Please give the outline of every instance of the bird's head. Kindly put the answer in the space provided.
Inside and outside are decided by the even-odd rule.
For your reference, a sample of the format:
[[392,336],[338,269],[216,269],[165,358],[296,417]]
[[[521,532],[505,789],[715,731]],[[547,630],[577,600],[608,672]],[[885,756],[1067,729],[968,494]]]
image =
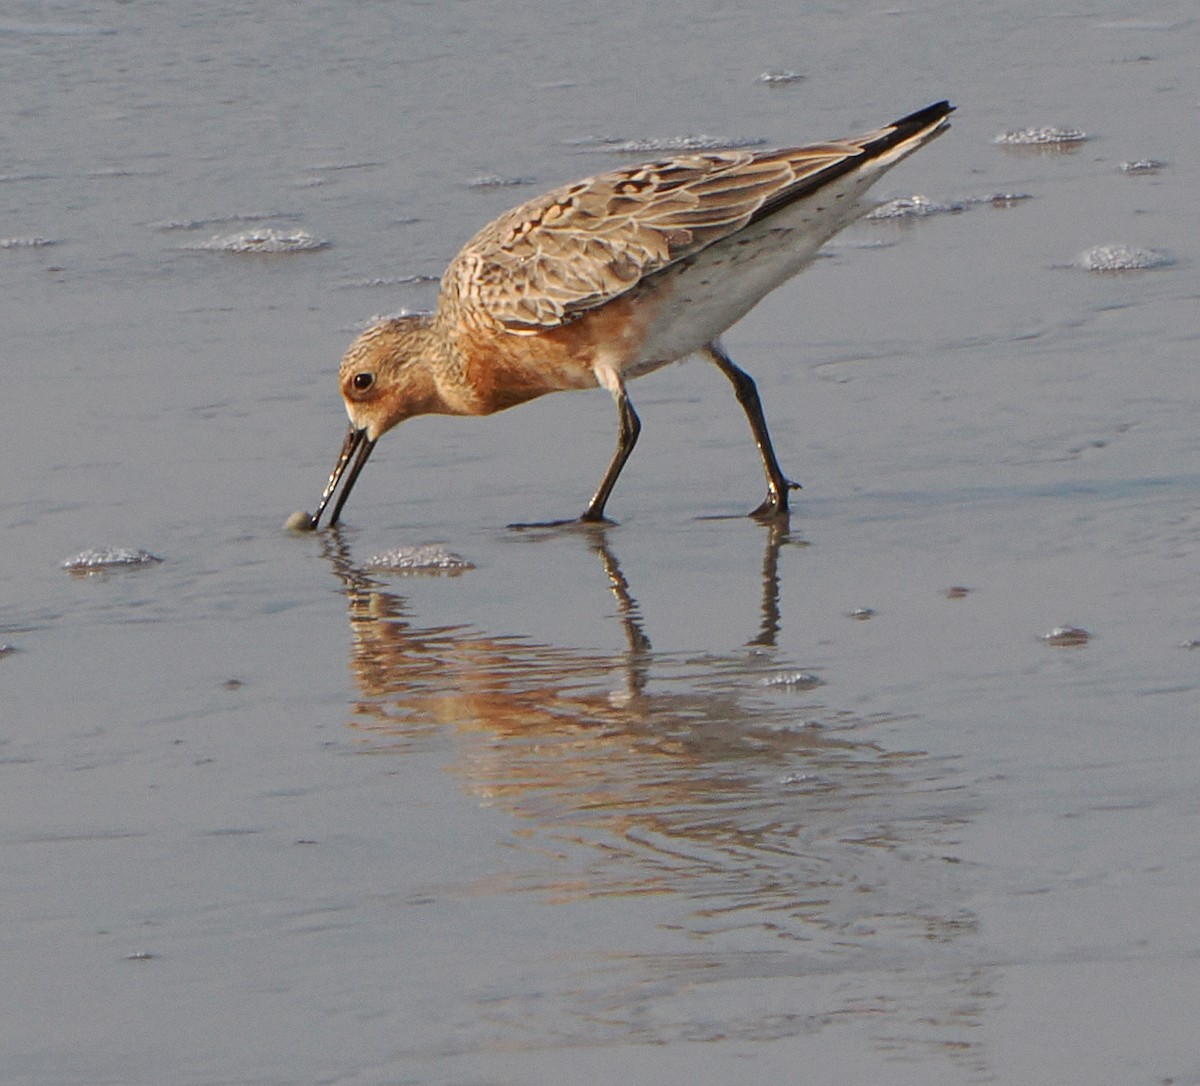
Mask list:
[[349,346],[339,370],[339,386],[351,424],[339,457],[309,527],[315,530],[324,511],[344,477],[344,485],[330,517],[330,525],[335,524],[354,484],[380,436],[405,419],[438,410],[440,401],[433,372],[434,354],[430,317],[406,316],[383,321],[366,330]]

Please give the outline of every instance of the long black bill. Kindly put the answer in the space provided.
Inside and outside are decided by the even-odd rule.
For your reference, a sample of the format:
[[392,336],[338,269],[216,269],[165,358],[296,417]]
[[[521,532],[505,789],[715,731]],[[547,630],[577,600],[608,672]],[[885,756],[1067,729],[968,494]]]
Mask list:
[[[368,459],[376,443],[367,439],[366,430],[356,428],[352,423],[345,439],[336,464],[316,510],[311,519],[311,529],[316,530],[322,515],[345,474],[345,483],[333,508],[329,522],[331,526],[337,524],[342,509],[361,471]],[[346,470],[353,458],[353,465],[347,475]]]

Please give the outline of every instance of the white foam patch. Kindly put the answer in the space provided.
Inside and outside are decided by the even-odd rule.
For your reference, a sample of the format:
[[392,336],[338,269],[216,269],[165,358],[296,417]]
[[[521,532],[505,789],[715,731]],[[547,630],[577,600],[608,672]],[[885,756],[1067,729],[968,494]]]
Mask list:
[[807,670],[781,673],[767,677],[761,680],[762,685],[767,687],[800,690],[807,690],[823,685],[822,679]]
[[1079,129],[1067,127],[1045,126],[1008,131],[996,137],[993,142],[999,145],[1017,147],[1039,147],[1073,145],[1090,139],[1087,133]]
[[476,188],[500,188],[524,186],[534,184],[536,179],[530,176],[514,176],[486,175],[471,179],[468,183],[469,187]]
[[967,201],[936,201],[919,194],[913,196],[896,198],[877,207],[868,214],[867,218],[874,221],[902,219],[943,214],[954,214],[964,212],[969,206]]
[[570,141],[572,145],[603,152],[623,154],[640,154],[647,155],[689,153],[717,150],[728,150],[764,146],[767,140],[754,137],[720,137],[703,134],[690,135],[686,134],[659,138],[625,139],[606,137],[591,137]]
[[1123,172],[1133,174],[1155,174],[1167,165],[1163,161],[1151,158],[1141,159],[1121,162],[1119,169]]
[[372,557],[365,563],[367,571],[409,574],[421,573],[455,575],[475,568],[474,564],[460,556],[438,545],[427,544],[413,547],[400,547]]
[[62,568],[74,573],[91,573],[126,567],[137,567],[159,563],[162,559],[142,549],[115,547],[87,549],[62,562]]
[[796,84],[804,80],[804,76],[793,71],[782,69],[771,69],[760,73],[758,81],[773,87],[782,87]]
[[1091,272],[1117,272],[1136,271],[1167,267],[1174,263],[1174,257],[1164,250],[1144,248],[1123,244],[1108,244],[1093,247],[1080,254],[1074,262],[1074,266]]
[[233,234],[216,236],[192,247],[199,250],[236,254],[290,254],[316,251],[328,248],[332,242],[317,238],[303,230],[285,231],[267,227],[253,229]]
[[36,237],[22,237],[0,238],[0,250],[35,248],[41,248],[59,244],[58,239],[50,239],[34,236]]

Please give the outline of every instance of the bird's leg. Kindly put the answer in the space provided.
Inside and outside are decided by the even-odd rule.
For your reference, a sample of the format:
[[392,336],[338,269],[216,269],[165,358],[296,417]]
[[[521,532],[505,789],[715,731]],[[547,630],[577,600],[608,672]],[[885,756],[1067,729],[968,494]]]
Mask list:
[[788,514],[788,491],[801,488],[799,484],[790,480],[783,474],[773,448],[756,385],[752,378],[731,360],[716,340],[704,347],[703,352],[732,383],[737,398],[749,422],[762,462],[768,489],[767,498],[749,515],[759,518],[770,518]]
[[[629,398],[623,383],[615,374],[610,373],[611,384],[610,388],[617,402],[619,412],[620,424],[617,448],[601,482],[580,520],[593,523],[605,521],[604,508],[619,475],[635,445],[642,426]],[[610,381],[602,381],[608,386]]]

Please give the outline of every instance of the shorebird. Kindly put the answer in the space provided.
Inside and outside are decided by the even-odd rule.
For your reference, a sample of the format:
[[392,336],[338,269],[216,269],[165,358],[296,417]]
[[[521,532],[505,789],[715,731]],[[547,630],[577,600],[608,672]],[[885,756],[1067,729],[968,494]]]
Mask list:
[[705,356],[728,378],[748,419],[767,481],[767,497],[750,515],[765,519],[787,516],[791,482],[778,465],[754,380],[727,355],[718,337],[771,291],[812,263],[824,242],[868,210],[860,199],[884,172],[944,131],[954,107],[943,100],[862,136],[778,150],[684,154],[607,172],[559,187],[506,213],[479,231],[454,258],[443,277],[435,312],[383,320],[358,336],[344,356],[338,378],[351,425],[315,514],[294,516],[300,526],[314,530],[341,482],[343,486],[329,519],[334,524],[379,438],[396,424],[419,414],[487,415],[556,391],[603,386],[619,407],[618,447],[580,521],[601,522],[610,493],[638,438],[640,423],[627,391],[627,381],[694,354]]

